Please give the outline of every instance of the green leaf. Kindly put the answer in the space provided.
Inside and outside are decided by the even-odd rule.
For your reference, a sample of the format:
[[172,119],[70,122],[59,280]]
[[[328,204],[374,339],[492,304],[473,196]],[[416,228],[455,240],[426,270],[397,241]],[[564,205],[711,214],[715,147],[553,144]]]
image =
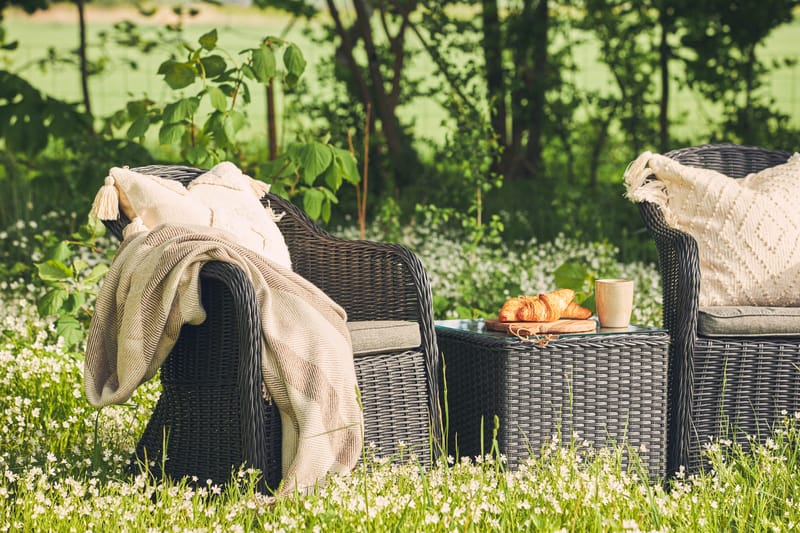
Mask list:
[[212,106],[219,111],[225,111],[227,107],[227,98],[223,92],[217,87],[213,86],[209,86],[207,90]]
[[135,139],[144,136],[148,129],[150,124],[150,118],[146,115],[142,115],[134,121],[128,129],[126,134],[129,139]]
[[37,305],[39,315],[44,318],[57,314],[61,311],[68,296],[68,294],[66,290],[59,288],[53,288],[44,295]]
[[248,124],[247,118],[245,114],[239,111],[235,110],[231,110],[227,112],[232,122],[234,128],[237,133],[239,131]]
[[279,178],[288,176],[293,173],[293,168],[287,154],[285,153],[279,155],[276,159],[264,162],[260,164],[261,174],[269,181],[273,181]]
[[87,261],[79,258],[80,259],[75,259],[72,265],[72,270],[76,273],[80,273],[84,271],[89,265]]
[[559,266],[554,273],[554,278],[556,285],[560,288],[568,288],[576,291],[582,291],[586,281],[590,276],[586,267],[578,263],[568,261]]
[[79,321],[75,318],[71,316],[66,315],[60,317],[57,322],[56,329],[58,335],[64,338],[65,343],[68,348],[71,348],[80,343],[84,336],[84,331]]
[[326,223],[330,221],[331,211],[331,202],[327,201],[322,204],[322,208],[321,217]]
[[290,88],[294,88],[297,84],[299,80],[299,77],[291,73],[287,73],[285,77],[285,81],[286,85]]
[[72,279],[74,274],[71,268],[62,262],[51,259],[42,263],[37,263],[36,265],[40,279],[47,282],[60,281]]
[[244,76],[249,79],[256,79],[256,75],[251,66],[247,64],[244,64],[241,66],[241,70]]
[[201,167],[205,166],[204,163],[208,158],[208,154],[206,149],[204,146],[196,145],[198,146],[193,146],[187,150],[187,159],[189,163],[196,166]]
[[309,217],[315,220],[319,219],[320,216],[324,198],[324,194],[320,191],[315,189],[307,189],[304,194],[303,199],[304,211]]
[[338,199],[333,191],[329,189],[325,188],[321,188],[318,190],[320,190],[324,193],[326,204],[327,202],[334,203],[338,203]]
[[307,64],[299,47],[291,43],[286,49],[283,56],[284,65],[285,65],[288,73],[299,78],[303,73]]
[[341,166],[337,163],[338,159],[334,159],[334,164],[329,165],[323,175],[324,182],[331,190],[336,191],[339,189],[343,181],[343,176],[341,170]]
[[252,50],[252,69],[256,80],[262,83],[267,83],[275,76],[276,70],[276,61],[273,51],[265,45],[262,45],[258,48]]
[[305,146],[305,143],[295,142],[291,142],[286,148],[286,153],[291,160],[295,161],[299,161],[302,152]]
[[171,124],[163,124],[159,131],[159,143],[163,145],[171,145],[179,143],[185,130],[183,123],[173,123]]
[[206,78],[216,78],[224,73],[227,65],[224,59],[218,55],[212,55],[201,58],[200,61],[204,69]]
[[71,255],[71,250],[69,244],[65,241],[60,241],[51,251],[48,255],[47,259],[49,259],[63,263],[67,261]]
[[203,132],[213,135],[215,134],[217,130],[221,129],[223,113],[217,111],[213,111],[207,118],[203,126]]
[[131,101],[126,104],[126,109],[129,116],[133,119],[145,114],[147,112],[148,104],[146,100],[134,100],[136,101]]
[[316,141],[312,141],[302,146],[299,151],[298,156],[298,163],[302,170],[302,177],[306,184],[312,185],[317,177],[331,165],[333,157],[333,153],[329,146],[323,144]]
[[210,51],[214,49],[218,40],[217,29],[213,29],[201,36],[198,40],[199,44],[205,49]]
[[340,165],[344,179],[351,183],[356,184],[360,183],[361,179],[358,168],[356,158],[347,150],[334,147],[333,150],[336,160]]
[[180,89],[186,87],[194,82],[197,74],[194,67],[191,63],[179,62],[173,60],[169,60],[161,64],[158,73],[164,75],[165,82],[173,89]]
[[96,264],[83,280],[87,284],[93,284],[100,280],[108,271],[109,267],[104,263]]
[[191,98],[183,98],[172,103],[165,105],[163,113],[163,123],[177,123],[189,118],[197,111],[199,104],[199,100],[193,97]]
[[105,235],[107,229],[104,223],[95,215],[90,213],[90,214],[87,218],[87,222],[81,229],[85,229],[84,240],[94,242],[99,237]]
[[222,120],[222,130],[225,134],[225,138],[229,144],[233,144],[236,139],[236,126],[233,119],[229,114]]
[[86,300],[86,294],[82,292],[72,292],[67,299],[64,306],[65,310],[71,313],[75,313],[85,304]]

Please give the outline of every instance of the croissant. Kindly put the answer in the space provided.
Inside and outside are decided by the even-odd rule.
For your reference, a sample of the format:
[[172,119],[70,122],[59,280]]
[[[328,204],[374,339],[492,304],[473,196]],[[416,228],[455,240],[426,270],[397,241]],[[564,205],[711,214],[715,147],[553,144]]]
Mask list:
[[560,289],[548,293],[539,295],[540,300],[544,302],[548,310],[544,321],[555,321],[562,317],[569,304],[575,296],[575,291],[568,289]]
[[587,318],[591,315],[591,311],[576,304],[572,300],[576,293],[570,289],[561,289],[536,296],[522,296],[508,299],[502,307],[498,315],[499,320],[505,322],[523,321],[546,322],[556,321],[560,318]]
[[561,318],[575,319],[587,319],[592,316],[592,312],[590,309],[583,307],[575,302],[571,301],[563,313]]
[[519,321],[548,321],[557,320],[557,318],[551,320],[550,317],[552,313],[546,302],[539,297],[523,296],[522,298],[522,304],[517,313],[516,320]]
[[502,322],[511,322],[518,321],[517,315],[526,297],[522,296],[508,299],[503,305],[498,315],[498,319]]

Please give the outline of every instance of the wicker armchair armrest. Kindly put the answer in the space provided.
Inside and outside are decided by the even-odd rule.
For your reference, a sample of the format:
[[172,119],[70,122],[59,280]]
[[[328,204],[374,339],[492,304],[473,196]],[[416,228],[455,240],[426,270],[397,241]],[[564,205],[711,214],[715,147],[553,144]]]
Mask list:
[[[236,330],[227,332],[228,335],[236,335],[237,340],[233,345],[238,346],[240,351],[237,374],[241,420],[240,428],[235,428],[241,433],[242,455],[247,464],[266,473],[276,471],[280,461],[280,455],[274,451],[280,449],[268,444],[274,440],[274,431],[263,424],[266,416],[262,392],[263,385],[262,372],[262,353],[260,313],[254,288],[247,275],[241,268],[230,263],[214,261],[205,264],[201,270],[201,285],[211,280],[222,284],[229,290],[234,304],[218,311],[233,314]],[[277,484],[277,479],[266,480],[273,486]],[[225,365],[225,361],[216,360],[216,364]]]
[[[214,261],[204,264],[200,272],[203,305],[209,318],[201,325],[184,327],[176,344],[161,368],[162,392],[148,423],[137,444],[136,455],[140,462],[149,457],[151,470],[161,475],[184,476],[188,471],[221,484],[229,479],[232,465],[244,465],[262,470],[267,487],[276,487],[281,477],[280,434],[277,417],[266,410],[275,408],[262,400],[260,323],[255,292],[244,271],[236,265]],[[169,458],[165,463],[158,459],[164,454],[165,438],[168,442]]]
[[691,402],[693,395],[693,359],[697,330],[700,278],[698,249],[696,240],[689,235],[668,226],[659,207],[649,202],[639,203],[640,213],[656,243],[662,277],[663,311],[663,322],[670,335],[668,379],[670,392],[680,394],[681,398],[671,398],[669,402],[668,430],[673,442],[682,444],[670,448],[667,459],[667,472],[674,472],[681,465],[688,464],[688,454],[690,434]]
[[[430,398],[438,398],[438,380],[439,356],[434,327],[432,297],[429,279],[421,262],[415,254],[402,245],[362,240],[347,240],[336,237],[325,231],[287,200],[268,193],[262,201],[283,217],[278,224],[289,245],[293,269],[321,289],[346,310],[349,320],[404,320],[416,322],[420,327],[421,347],[426,356],[427,376]],[[435,435],[439,434],[439,422],[438,406],[430,405]]]

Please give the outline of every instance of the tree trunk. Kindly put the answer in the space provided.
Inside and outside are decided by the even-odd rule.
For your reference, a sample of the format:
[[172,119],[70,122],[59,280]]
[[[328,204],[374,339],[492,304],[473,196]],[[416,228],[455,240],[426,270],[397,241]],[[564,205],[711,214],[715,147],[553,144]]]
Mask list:
[[277,159],[278,155],[277,128],[275,98],[274,78],[270,79],[265,89],[266,98],[267,128],[269,160],[273,160]]
[[542,140],[545,118],[544,108],[545,104],[545,94],[547,86],[549,31],[549,9],[548,0],[539,0],[533,12],[533,42],[532,57],[533,61],[528,90],[530,99],[528,131],[528,139],[526,149],[526,165],[531,175],[536,177],[541,168],[542,156]]
[[372,36],[372,30],[370,24],[370,12],[364,0],[354,0],[354,5],[357,17],[355,23],[363,40],[367,59],[367,69],[370,80],[372,100],[380,118],[383,135],[390,153],[394,157],[400,157],[403,152],[403,147],[400,127],[389,95],[386,90],[384,78],[380,71],[380,60]]
[[[327,4],[337,32],[341,40],[341,45],[336,53],[347,63],[347,68],[352,75],[359,94],[360,101],[366,106],[366,103],[370,101],[370,91],[360,67],[355,59],[354,52],[355,43],[349,29],[344,27],[334,0],[327,0]],[[370,124],[371,129],[374,125]]]
[[746,144],[756,144],[757,136],[754,136],[755,126],[753,118],[753,93],[757,85],[754,72],[757,63],[756,52],[756,44],[747,45],[744,55],[747,59],[744,66],[745,92],[745,99],[744,112],[741,116],[745,123],[739,125],[739,131],[743,132],[743,142]]
[[79,22],[79,45],[78,52],[83,100],[85,111],[89,118],[90,132],[94,133],[93,117],[88,82],[88,68],[86,27],[85,12],[85,5],[84,0],[76,0],[76,5],[78,10]]
[[510,138],[506,144],[504,158],[504,177],[511,182],[524,173],[525,161],[523,141],[527,130],[530,101],[528,91],[528,86],[532,77],[531,38],[531,17],[530,0],[526,0],[521,13],[508,22],[509,44],[512,54],[515,70],[509,80],[511,113]]
[[506,146],[506,157],[504,161],[505,178],[511,180],[521,177],[534,177],[539,173],[541,164],[542,138],[545,117],[544,113],[545,93],[547,86],[548,56],[549,8],[547,0],[526,0],[521,11],[509,27],[509,47],[512,51],[516,70],[513,80],[509,79],[511,90],[511,137]]
[[490,116],[492,129],[497,137],[498,145],[502,147],[506,146],[507,140],[506,91],[503,67],[503,50],[502,35],[498,13],[497,0],[483,0],[482,4],[483,44],[483,49],[486,73],[487,95],[490,106]]

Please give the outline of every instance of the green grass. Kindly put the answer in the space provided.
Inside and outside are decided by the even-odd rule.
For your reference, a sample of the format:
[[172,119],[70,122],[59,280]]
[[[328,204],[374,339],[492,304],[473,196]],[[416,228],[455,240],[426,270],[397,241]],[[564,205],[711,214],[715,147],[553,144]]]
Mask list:
[[316,494],[276,500],[255,490],[258,472],[243,470],[234,473],[230,483],[223,487],[204,480],[159,481],[144,474],[133,477],[124,472],[125,463],[159,393],[154,382],[140,387],[130,405],[103,409],[99,413],[88,406],[82,392],[82,354],[62,350],[46,322],[37,318],[30,303],[19,296],[21,289],[4,282],[0,288],[0,455],[0,531],[497,531],[792,531],[800,521],[800,436],[796,416],[787,418],[770,440],[747,453],[731,443],[719,442],[709,447],[709,461],[715,472],[662,485],[623,468],[618,449],[593,449],[577,438],[564,448],[554,440],[514,471],[504,468],[501,456],[455,460],[422,469],[411,454],[394,462],[367,459],[352,474],[333,477]]
[[[519,531],[792,531],[800,521],[800,414],[789,413],[770,439],[748,452],[725,440],[708,446],[708,462],[714,472],[664,483],[644,477],[636,467],[624,468],[621,448],[593,448],[575,435],[565,447],[556,436],[516,469],[505,468],[502,456],[491,455],[475,458],[449,457],[429,468],[420,467],[411,449],[391,460],[373,458],[371,448],[365,449],[365,459],[351,474],[333,477],[316,494],[276,500],[256,490],[259,472],[238,469],[226,485],[198,480],[160,481],[146,474],[130,476],[125,466],[161,392],[155,380],[140,386],[128,404],[96,410],[88,405],[83,392],[83,353],[68,350],[57,337],[51,320],[39,318],[34,304],[42,290],[36,283],[17,282],[8,273],[0,277],[0,531],[399,531]],[[457,300],[470,284],[486,292],[496,291],[496,282],[476,275],[472,264],[485,264],[501,279],[521,273],[525,291],[543,290],[552,283],[552,270],[567,257],[604,272],[617,267],[640,282],[639,312],[657,312],[658,275],[647,265],[616,265],[608,245],[583,244],[563,238],[554,243],[528,243],[524,255],[496,252],[451,242],[429,227],[429,233],[403,236],[402,241],[420,248],[436,294]],[[0,236],[18,251],[41,258],[33,233],[47,231],[22,222]],[[90,263],[104,260],[95,255],[84,257]],[[475,303],[461,300],[461,308]]]

